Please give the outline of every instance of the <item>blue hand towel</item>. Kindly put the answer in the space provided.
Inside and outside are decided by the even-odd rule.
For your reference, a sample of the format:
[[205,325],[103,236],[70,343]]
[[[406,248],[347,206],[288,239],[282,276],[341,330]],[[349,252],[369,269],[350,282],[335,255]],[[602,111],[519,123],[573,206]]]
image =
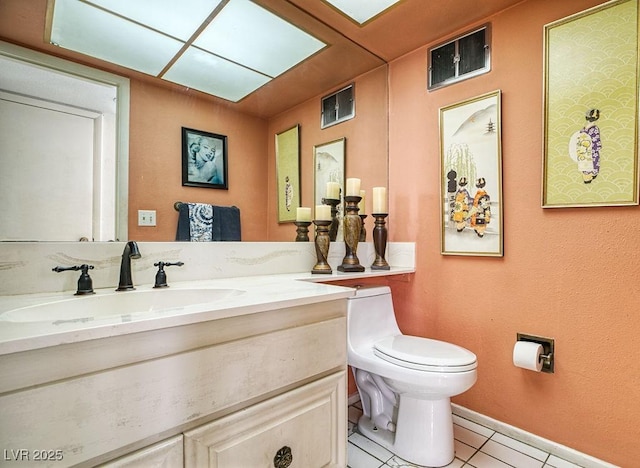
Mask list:
[[[201,217],[209,211],[205,208],[195,210],[192,206],[204,204],[183,203],[178,206],[179,213],[176,237],[176,241],[201,241],[205,240],[218,241],[241,241],[240,209],[235,206],[219,206],[203,205],[211,208],[213,218],[209,226],[211,227],[206,227],[208,222],[208,216],[204,215],[203,219],[193,221],[191,216]],[[202,231],[207,229],[210,233],[210,238]]]

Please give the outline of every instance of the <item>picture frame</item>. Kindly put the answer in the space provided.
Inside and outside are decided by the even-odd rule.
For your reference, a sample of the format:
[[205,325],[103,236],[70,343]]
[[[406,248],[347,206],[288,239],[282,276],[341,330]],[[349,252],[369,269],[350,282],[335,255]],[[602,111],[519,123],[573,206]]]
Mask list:
[[338,230],[336,237],[336,241],[340,241],[343,239],[342,228],[342,223],[343,211],[342,202],[345,190],[346,138],[341,138],[314,146],[313,150],[314,160],[314,205],[319,205],[323,204],[323,200],[327,195],[327,182],[338,182],[341,203],[337,205]]
[[296,125],[288,129],[275,135],[276,174],[277,182],[277,193],[278,223],[294,222],[296,218],[297,209],[300,205],[300,126]]
[[441,108],[439,114],[440,133],[441,255],[492,256],[503,257],[503,214],[501,124],[501,90],[491,92]]
[[182,127],[182,185],[187,186],[220,189],[228,189],[227,148],[227,136],[189,128]]
[[638,122],[638,65],[640,45],[638,39],[638,6],[636,0],[614,0],[546,25],[544,31],[544,134],[542,196],[542,208],[588,207],[638,205],[638,158],[637,154]]

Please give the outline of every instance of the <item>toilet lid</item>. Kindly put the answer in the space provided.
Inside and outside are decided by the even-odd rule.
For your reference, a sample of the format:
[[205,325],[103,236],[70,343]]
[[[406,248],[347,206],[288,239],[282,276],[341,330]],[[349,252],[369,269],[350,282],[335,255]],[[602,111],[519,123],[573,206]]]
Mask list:
[[400,366],[420,370],[435,372],[462,372],[472,370],[478,366],[475,354],[464,348],[453,344],[441,341],[419,337],[404,335],[397,335],[377,341],[374,345],[374,353],[382,359]]

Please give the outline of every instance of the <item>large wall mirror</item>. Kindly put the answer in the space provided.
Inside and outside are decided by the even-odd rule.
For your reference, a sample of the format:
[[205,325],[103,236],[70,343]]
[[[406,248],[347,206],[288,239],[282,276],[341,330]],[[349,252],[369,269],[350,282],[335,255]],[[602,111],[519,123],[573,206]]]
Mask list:
[[[302,185],[310,190],[313,186],[313,146],[343,136],[343,124],[320,130],[320,98],[361,76],[370,74],[356,90],[357,116],[347,137],[348,165],[356,160],[361,149],[367,167],[378,167],[386,176],[376,178],[375,185],[386,184],[387,160],[387,79],[385,62],[306,9],[286,0],[251,0],[321,40],[328,46],[236,103],[199,94],[171,83],[43,42],[43,27],[47,22],[47,7],[53,2],[6,0],[0,24],[0,133],[0,160],[0,200],[4,207],[0,212],[0,241],[125,241],[130,237],[143,241],[174,241],[177,214],[173,208],[174,201],[210,201],[214,204],[244,206],[243,235],[246,227],[249,235],[242,239],[255,241],[284,240],[276,219],[269,211],[276,198],[274,191],[270,143],[288,114],[298,123],[296,112],[305,112],[301,151]],[[246,174],[230,175],[230,186],[227,192],[181,187],[180,181],[168,180],[163,174],[173,174],[170,164],[181,164],[178,151],[169,164],[158,159],[158,148],[165,150],[166,144],[154,140],[154,132],[161,137],[184,126],[228,135],[214,124],[207,128],[208,114],[222,120],[220,108],[247,116],[242,125],[250,125],[261,141],[237,148],[244,132],[229,136],[231,170],[250,163],[260,165],[249,184],[241,178]],[[133,218],[139,209],[158,209],[159,229],[139,229]],[[377,135],[375,152],[357,141],[371,140],[371,134]],[[163,115],[152,114],[158,94],[167,99],[156,105]],[[374,104],[358,106],[367,92]],[[21,122],[36,113],[40,123]],[[45,124],[47,116],[56,116],[56,124]],[[165,172],[158,176],[157,167],[162,166]],[[195,124],[190,120],[194,115],[201,120]],[[261,224],[252,230],[251,222]]]

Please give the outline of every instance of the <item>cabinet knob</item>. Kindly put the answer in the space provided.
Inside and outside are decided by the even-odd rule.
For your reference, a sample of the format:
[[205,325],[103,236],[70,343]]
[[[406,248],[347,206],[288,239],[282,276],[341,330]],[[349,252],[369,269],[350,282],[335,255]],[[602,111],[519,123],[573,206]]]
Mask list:
[[274,458],[274,468],[287,468],[291,464],[293,460],[292,451],[290,447],[285,446],[278,450]]

